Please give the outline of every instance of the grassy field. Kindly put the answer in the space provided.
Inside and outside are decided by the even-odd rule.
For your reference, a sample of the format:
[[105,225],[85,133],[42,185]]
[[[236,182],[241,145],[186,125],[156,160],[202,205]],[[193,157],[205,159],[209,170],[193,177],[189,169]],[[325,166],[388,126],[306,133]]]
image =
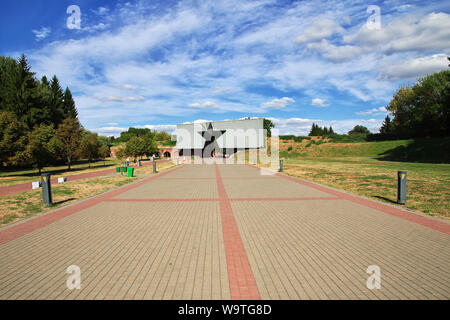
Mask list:
[[[38,189],[18,194],[0,197],[0,225],[4,225],[10,223],[23,219],[38,213],[48,211],[61,206],[69,204],[82,199],[103,193],[113,188],[121,186],[149,176],[152,172],[152,166],[136,168],[135,177],[130,178],[126,175],[114,174],[100,177],[52,185],[53,206],[47,207],[44,206],[42,200],[42,190]],[[158,172],[164,171],[175,166],[172,162],[157,163]]]
[[[450,219],[450,164],[448,164],[448,150],[449,138],[437,140],[426,140],[418,141],[408,140],[356,143],[324,143],[319,141],[308,146],[310,140],[299,143],[292,141],[280,141],[280,158],[284,160],[284,172],[288,174],[386,202],[395,204],[397,189],[397,170],[407,170],[407,208],[445,219]],[[394,159],[398,161],[388,161]]]
[[[82,162],[72,165],[71,171],[67,170],[67,165],[47,167],[42,170],[43,173],[51,173],[54,178],[79,174],[85,173],[112,168],[116,166],[122,162],[112,159],[108,159],[108,160],[91,163],[90,168],[88,162]],[[37,169],[28,169],[12,170],[4,169],[0,171],[0,186],[4,186],[28,182],[36,181],[40,181],[40,176]]]

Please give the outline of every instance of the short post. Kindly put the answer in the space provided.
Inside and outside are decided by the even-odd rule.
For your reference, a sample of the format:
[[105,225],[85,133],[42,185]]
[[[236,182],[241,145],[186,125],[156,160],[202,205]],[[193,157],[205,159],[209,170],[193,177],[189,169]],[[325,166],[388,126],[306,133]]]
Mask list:
[[405,171],[398,171],[397,176],[398,185],[397,186],[397,203],[400,204],[406,204],[407,183],[407,172]]
[[283,172],[283,160],[280,160],[280,165],[279,172]]
[[41,175],[41,179],[42,191],[44,205],[51,205],[52,203],[51,183],[51,176],[49,173],[45,173]]
[[179,165],[179,158],[177,158],[177,165]]
[[153,162],[153,173],[156,173],[157,171],[156,165],[156,161],[154,159]]

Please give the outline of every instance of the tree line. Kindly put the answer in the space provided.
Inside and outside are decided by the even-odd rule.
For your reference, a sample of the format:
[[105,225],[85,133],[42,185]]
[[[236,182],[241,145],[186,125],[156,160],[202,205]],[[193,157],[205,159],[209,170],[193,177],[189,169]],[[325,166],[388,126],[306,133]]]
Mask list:
[[450,136],[450,70],[445,70],[421,78],[413,85],[403,85],[394,93],[393,98],[386,107],[390,114],[385,119],[380,129],[380,138],[398,139],[432,137],[446,137]]
[[43,167],[53,164],[66,163],[69,171],[74,160],[83,158],[91,161],[108,157],[110,153],[108,146],[97,134],[84,129],[78,119],[78,114],[72,94],[68,87],[63,91],[55,74],[49,82],[45,75],[39,81],[35,76],[26,57],[22,55],[18,60],[8,57],[0,56],[0,167],[7,166],[32,166],[38,169],[40,173]]

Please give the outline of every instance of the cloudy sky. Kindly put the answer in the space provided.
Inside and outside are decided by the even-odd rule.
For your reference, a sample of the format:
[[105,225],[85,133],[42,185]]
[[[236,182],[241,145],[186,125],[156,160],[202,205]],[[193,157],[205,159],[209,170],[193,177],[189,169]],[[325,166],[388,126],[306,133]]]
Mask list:
[[[281,134],[307,135],[312,122],[332,127],[342,133],[361,123],[376,133],[386,114],[385,108],[394,90],[402,83],[413,83],[418,77],[447,68],[446,56],[450,54],[450,2],[442,1],[281,1],[207,0],[193,1],[147,0],[143,1],[45,0],[16,0],[3,3],[0,15],[0,54],[16,58],[25,53],[38,77],[57,75],[64,87],[69,86],[74,96],[82,124],[88,129],[107,135],[116,135],[131,126],[173,130],[175,124],[202,119],[209,120],[239,119],[247,116],[272,118]],[[70,5],[77,5],[80,10],[80,21],[76,19],[76,13]]]

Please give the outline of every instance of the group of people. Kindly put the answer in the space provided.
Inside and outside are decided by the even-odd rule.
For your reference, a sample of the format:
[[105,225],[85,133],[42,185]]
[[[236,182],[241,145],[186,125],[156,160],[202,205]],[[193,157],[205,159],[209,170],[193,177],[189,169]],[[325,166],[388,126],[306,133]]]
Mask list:
[[[142,166],[141,160],[140,159],[138,160],[137,161],[135,157],[134,160],[134,166],[138,167]],[[126,166],[129,167],[130,165],[130,160],[129,156],[126,160]]]

